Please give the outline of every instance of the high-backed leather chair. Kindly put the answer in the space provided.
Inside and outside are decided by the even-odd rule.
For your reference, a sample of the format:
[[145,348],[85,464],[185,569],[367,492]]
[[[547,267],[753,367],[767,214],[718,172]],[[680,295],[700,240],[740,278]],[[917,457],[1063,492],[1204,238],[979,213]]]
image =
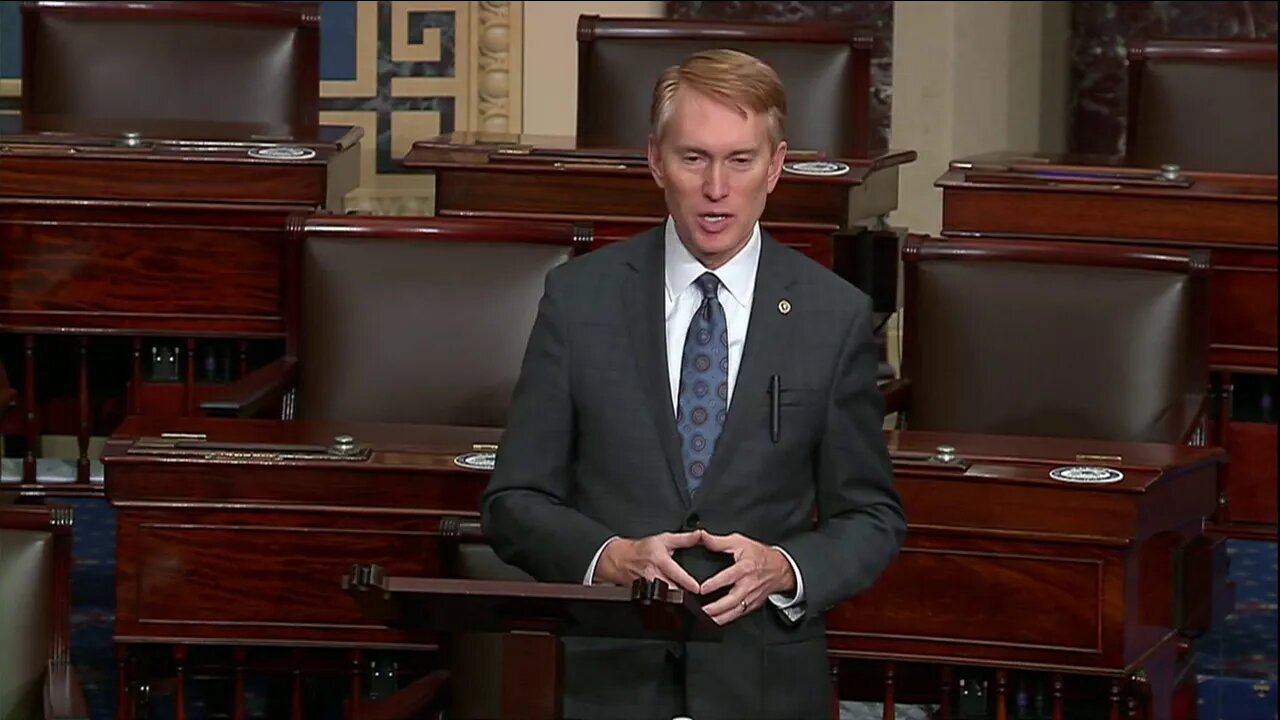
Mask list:
[[1157,167],[1163,164],[1176,164],[1188,170],[1276,174],[1277,162],[1277,46],[1275,41],[1159,40],[1136,45],[1129,50],[1129,97],[1127,143],[1127,158],[1130,163]]
[[208,415],[249,415],[294,389],[285,414],[296,419],[503,427],[548,272],[589,243],[590,229],[570,224],[424,217],[321,216],[294,223],[296,284],[287,294],[291,300],[287,357],[252,373],[201,406]]
[[871,35],[852,26],[835,23],[773,23],[705,21],[645,18],[612,18],[583,14],[578,20],[578,96],[577,133],[580,143],[611,147],[643,147],[647,144],[652,89],[661,72],[697,51],[724,47],[750,53],[772,66],[779,75],[787,91],[786,137],[790,148],[823,151],[840,156],[856,157],[866,153],[869,139],[871,95],[870,72]]
[[38,718],[66,720],[88,718],[83,692],[70,663],[70,633],[71,509],[63,507],[27,506],[0,506],[0,681],[0,720]]
[[312,136],[318,125],[319,61],[319,3],[300,2],[24,2],[23,7],[23,122],[25,130],[93,132],[99,127],[145,130],[151,122],[166,121],[173,124],[222,122],[243,126],[246,133],[275,137]]
[[903,381],[886,392],[890,412],[905,409],[905,426],[914,429],[1002,435],[1049,436],[1171,443],[1193,442],[1201,431],[1208,384],[1207,286],[1208,254],[1200,250],[1183,253],[1099,244],[1012,240],[992,241],[937,240],[913,234],[902,251],[905,271]]

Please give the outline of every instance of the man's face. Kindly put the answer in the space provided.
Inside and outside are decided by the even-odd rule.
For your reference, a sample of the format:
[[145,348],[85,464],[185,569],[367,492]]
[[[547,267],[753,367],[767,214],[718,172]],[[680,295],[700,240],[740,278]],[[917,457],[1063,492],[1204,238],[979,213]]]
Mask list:
[[651,136],[648,151],[649,166],[655,180],[664,191],[667,207],[684,244],[706,267],[717,268],[729,260],[746,244],[781,173],[786,144],[769,145],[767,115],[750,112],[744,118],[737,109],[688,88],[678,90],[661,142]]

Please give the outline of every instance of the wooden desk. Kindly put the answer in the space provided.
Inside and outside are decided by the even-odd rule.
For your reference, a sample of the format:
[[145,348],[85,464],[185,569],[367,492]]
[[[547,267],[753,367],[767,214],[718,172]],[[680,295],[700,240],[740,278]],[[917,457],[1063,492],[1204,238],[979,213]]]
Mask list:
[[[1218,530],[1234,535],[1275,539],[1277,517],[1276,427],[1273,409],[1258,413],[1257,406],[1270,407],[1261,397],[1267,393],[1274,399],[1277,368],[1277,197],[1275,176],[1176,171],[1176,179],[1163,179],[1160,170],[1126,167],[1109,158],[1003,153],[979,155],[955,160],[937,182],[943,193],[943,236],[999,240],[1011,237],[1079,240],[1207,249],[1211,255],[1211,364],[1220,394],[1211,441],[1228,448],[1233,460],[1224,471]],[[1245,413],[1240,407],[1247,388],[1253,410]]]
[[[650,176],[644,150],[579,146],[574,137],[459,133],[416,141],[402,162],[406,168],[435,174],[437,215],[522,217],[593,222],[597,240],[620,240],[659,223],[667,214],[662,192]],[[795,246],[829,267],[834,266],[832,233],[877,226],[881,218],[897,207],[899,166],[916,160],[916,152],[887,150],[864,158],[839,160],[849,166],[849,172],[835,177],[809,177],[785,171],[768,202],[761,224],[783,242]],[[788,155],[788,161],[818,160],[816,154],[797,152]]]
[[[887,433],[896,481],[909,521],[908,540],[899,558],[868,592],[835,608],[829,616],[828,642],[833,656],[948,667],[968,665],[1049,673],[1054,684],[1066,676],[1091,676],[1114,685],[1114,701],[1137,691],[1152,717],[1169,717],[1176,685],[1195,693],[1183,630],[1203,629],[1212,613],[1225,611],[1223,577],[1213,578],[1201,538],[1201,523],[1215,511],[1216,473],[1225,456],[1221,449],[1063,439],[1022,438],[907,431]],[[1048,477],[1053,468],[1077,465],[1103,465],[1121,470],[1123,481],[1099,485],[1064,483]],[[954,447],[957,461],[937,462],[937,446]],[[991,693],[1014,691],[997,673]],[[1129,687],[1139,677],[1147,688]],[[1226,573],[1221,555],[1217,573]]]
[[[35,495],[48,490],[33,483],[41,433],[79,435],[82,472],[74,486],[59,485],[58,492],[90,491],[85,453],[89,435],[109,433],[127,412],[165,414],[194,413],[205,387],[204,369],[215,337],[230,345],[219,360],[233,377],[247,370],[284,337],[284,300],[281,289],[289,249],[284,233],[290,215],[320,208],[339,210],[343,196],[358,184],[360,128],[322,127],[314,137],[287,139],[256,138],[239,125],[172,123],[96,124],[94,132],[22,133],[16,118],[0,118],[0,341],[23,411],[10,413],[4,431],[25,438],[23,487],[6,483],[2,488]],[[151,382],[145,376],[153,342],[175,350],[173,380]],[[299,147],[315,157],[304,159],[256,157],[258,151],[280,152]],[[141,132],[130,146],[119,132],[129,129]]]
[[[1177,629],[1191,625],[1212,588],[1189,551],[1215,504],[1215,473],[1224,453],[1217,449],[890,431],[897,481],[911,525],[904,554],[869,593],[832,610],[828,631],[833,658],[874,661],[891,676],[896,663],[1026,670],[1063,676],[1070,692],[1077,675],[1114,682],[1116,703],[1135,692],[1152,694],[1151,707],[1168,708],[1178,674],[1187,667]],[[453,457],[500,438],[495,430],[183,418],[170,420],[137,417],[124,423],[105,450],[107,497],[118,511],[117,642],[122,645],[202,645],[433,649],[436,641],[426,633],[371,625],[340,587],[340,578],[356,563],[376,562],[396,576],[438,576],[447,563],[441,551],[462,520],[476,520],[487,472],[458,468]],[[133,439],[168,431],[205,433],[210,441],[328,445],[343,432],[374,449],[368,460],[287,461],[231,456],[219,459],[130,454]],[[1069,484],[1047,479],[1050,468],[1078,464],[1077,455],[1116,456],[1126,479],[1111,485]],[[940,445],[953,445],[959,458],[949,462],[929,461]],[[934,676],[930,703],[948,689]],[[1181,584],[1174,570],[1186,568]]]

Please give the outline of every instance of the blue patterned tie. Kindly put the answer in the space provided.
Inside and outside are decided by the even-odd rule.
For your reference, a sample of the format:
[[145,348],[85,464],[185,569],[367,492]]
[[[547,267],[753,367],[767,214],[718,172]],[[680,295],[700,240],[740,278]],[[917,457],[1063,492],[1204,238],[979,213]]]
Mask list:
[[697,491],[708,467],[727,415],[728,379],[728,349],[727,326],[723,307],[716,296],[720,280],[708,271],[694,281],[703,294],[703,300],[690,323],[684,346],[677,406],[677,424],[681,439],[683,464],[690,495]]

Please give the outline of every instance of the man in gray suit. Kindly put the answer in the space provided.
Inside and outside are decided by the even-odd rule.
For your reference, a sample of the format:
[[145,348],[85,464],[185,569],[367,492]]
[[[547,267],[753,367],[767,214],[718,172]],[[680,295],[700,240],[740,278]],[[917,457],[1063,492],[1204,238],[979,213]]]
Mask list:
[[498,556],[543,581],[629,584],[637,578],[660,579],[696,595],[723,632],[682,642],[591,639],[565,641],[565,712],[575,718],[827,718],[833,702],[824,635],[826,610],[868,588],[897,554],[906,528],[885,445],[869,299],[851,284],[761,232],[758,221],[783,169],[785,96],[776,72],[750,55],[720,49],[696,54],[664,73],[655,86],[648,165],[665,194],[669,216],[663,226],[571,261],[549,274],[483,510],[483,525]]

